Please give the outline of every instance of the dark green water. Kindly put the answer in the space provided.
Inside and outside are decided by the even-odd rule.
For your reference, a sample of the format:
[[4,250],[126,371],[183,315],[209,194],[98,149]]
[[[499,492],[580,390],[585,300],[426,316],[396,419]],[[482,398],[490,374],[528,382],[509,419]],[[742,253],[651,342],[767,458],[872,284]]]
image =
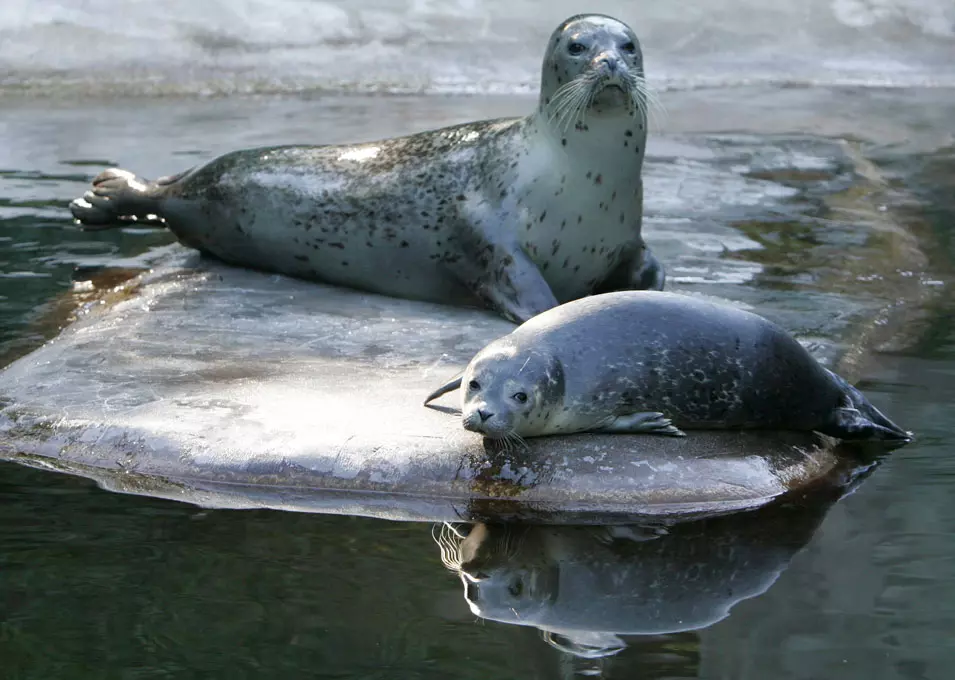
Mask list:
[[[630,541],[569,529],[521,537],[522,546],[551,546],[523,559],[548,562],[547,569],[523,570],[525,578],[505,582],[514,602],[539,599],[538,612],[583,617],[617,631],[647,630],[651,619],[683,632],[621,635],[626,647],[609,658],[588,660],[556,650],[532,627],[477,618],[464,598],[478,596],[444,566],[430,525],[261,511],[206,511],[174,502],[107,493],[87,481],[7,464],[0,465],[0,678],[562,678],[585,672],[615,678],[941,679],[950,677],[955,655],[955,303],[941,295],[921,315],[915,339],[902,350],[875,356],[862,387],[876,405],[919,436],[918,442],[892,454],[844,499],[817,498],[749,515],[679,528],[651,541]],[[0,352],[4,362],[37,346],[65,321],[76,300],[69,295],[72,280],[121,281],[124,267],[143,267],[143,254],[170,239],[159,231],[82,233],[72,226],[64,206],[103,164],[121,163],[151,177],[233,148],[316,137],[310,107],[265,98],[226,105],[177,101],[87,106],[25,103],[6,107],[0,127]],[[906,133],[870,154],[905,198],[894,209],[931,247],[931,269],[943,278],[955,270],[955,148],[950,139],[926,152]],[[340,110],[326,103],[320,121],[344,121],[320,136],[327,142],[430,126],[461,114],[461,105],[451,100],[383,100],[378,108]],[[522,110],[506,99],[471,104],[484,117]],[[915,110],[895,113],[916,129],[930,116]],[[704,609],[707,602],[733,604],[731,612]]]

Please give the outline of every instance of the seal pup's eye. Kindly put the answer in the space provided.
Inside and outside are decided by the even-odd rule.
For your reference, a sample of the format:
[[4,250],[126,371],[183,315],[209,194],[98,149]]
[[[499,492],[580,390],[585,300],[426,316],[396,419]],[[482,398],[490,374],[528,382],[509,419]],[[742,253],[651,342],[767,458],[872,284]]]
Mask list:
[[583,53],[587,49],[582,43],[578,42],[571,42],[568,46],[568,52],[572,55],[578,55]]
[[526,393],[522,392],[517,392],[511,397],[520,403],[526,403],[528,398]]
[[631,41],[621,46],[622,51],[626,52],[631,54],[635,52],[635,44]]
[[473,380],[471,380],[468,384],[468,388],[475,391],[480,389],[480,385],[477,381]]

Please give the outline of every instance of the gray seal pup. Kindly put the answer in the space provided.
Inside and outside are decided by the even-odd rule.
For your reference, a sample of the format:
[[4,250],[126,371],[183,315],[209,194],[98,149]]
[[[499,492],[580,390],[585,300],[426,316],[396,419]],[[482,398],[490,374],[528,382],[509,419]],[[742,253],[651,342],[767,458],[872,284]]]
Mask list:
[[231,264],[397,297],[443,303],[488,306],[518,324],[557,304],[607,290],[664,288],[665,271],[647,248],[641,234],[643,193],[642,174],[650,100],[639,41],[628,25],[605,15],[589,14],[569,17],[551,34],[544,57],[538,106],[526,117],[473,122],[391,139],[346,145],[284,146],[233,151],[176,175],[149,181],[123,169],[108,169],[95,178],[92,189],[69,205],[74,217],[88,229],[105,229],[135,222],[166,225],[182,243]]
[[682,429],[757,429],[813,431],[844,440],[912,441],[910,436],[873,407],[859,391],[822,365],[787,332],[761,316],[730,306],[670,292],[622,291],[596,295],[567,303],[536,316],[480,350],[462,374],[430,394],[424,404],[463,385],[462,416],[464,428],[494,440],[584,432],[651,433],[686,436]]

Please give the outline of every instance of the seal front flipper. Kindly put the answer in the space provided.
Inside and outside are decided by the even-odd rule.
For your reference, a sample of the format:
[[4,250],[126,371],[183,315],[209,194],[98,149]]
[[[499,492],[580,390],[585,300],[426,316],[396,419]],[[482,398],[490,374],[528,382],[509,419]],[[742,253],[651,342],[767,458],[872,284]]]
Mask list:
[[666,275],[664,267],[646,244],[641,244],[634,255],[623,259],[620,263],[594,290],[595,294],[626,290],[646,290],[661,291],[665,288]]
[[509,237],[498,240],[498,234],[508,233],[506,225],[510,222],[502,216],[478,211],[469,220],[462,220],[458,233],[461,249],[465,256],[447,268],[448,273],[459,280],[494,310],[507,319],[519,324],[559,304],[552,290],[535,263],[531,260],[518,243]]
[[93,188],[85,193],[83,197],[74,199],[69,206],[74,218],[87,230],[99,230],[123,226],[130,223],[164,225],[165,223],[161,216],[161,190],[158,184],[138,177],[128,171],[117,168],[110,168],[99,174],[92,182]]
[[646,245],[643,250],[643,256],[641,260],[631,267],[630,280],[630,288],[634,290],[647,290],[662,291],[665,286],[665,268]]
[[638,412],[614,417],[594,431],[608,433],[639,433],[656,434],[681,437],[687,436],[684,432],[672,425],[672,421],[660,412]]
[[492,264],[489,274],[478,288],[481,295],[490,302],[505,317],[518,323],[522,323],[539,314],[558,305],[558,301],[538,268],[520,248],[516,248],[511,252],[506,251],[500,255],[496,264]]

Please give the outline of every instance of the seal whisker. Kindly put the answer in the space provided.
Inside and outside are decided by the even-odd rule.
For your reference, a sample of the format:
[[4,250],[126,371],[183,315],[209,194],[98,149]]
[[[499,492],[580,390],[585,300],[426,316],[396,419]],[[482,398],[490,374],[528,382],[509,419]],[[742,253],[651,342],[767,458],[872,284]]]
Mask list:
[[569,122],[575,116],[575,112],[579,107],[579,103],[587,87],[587,83],[582,79],[577,78],[564,86],[558,91],[564,93],[554,110],[554,118],[556,118],[556,127],[564,133],[568,126],[565,121]]
[[516,432],[511,432],[510,434],[511,440],[514,444],[515,448],[521,451],[527,451],[529,448],[525,439],[521,435]]
[[516,447],[512,432],[506,433],[504,438],[505,446],[505,450],[508,452],[514,451]]
[[436,537],[434,532],[435,526],[432,526],[432,536],[439,548],[441,561],[446,568],[457,573],[461,572],[461,566],[460,545],[463,539],[447,522],[443,522],[440,531]]
[[560,87],[551,98],[550,102],[552,106],[555,106],[567,100],[567,99],[580,85],[579,79],[574,79]]
[[588,93],[592,90],[594,78],[586,74],[576,78],[565,85],[559,90],[566,93],[561,99],[558,106],[559,114],[556,126],[562,133],[567,131],[571,123],[577,119]]
[[578,80],[572,80],[559,88],[551,98],[550,103],[552,110],[548,118],[552,121],[564,105],[565,106],[568,100],[579,85]]
[[526,451],[528,448],[526,441],[523,437],[516,432],[510,431],[505,434],[504,439],[506,443],[506,451],[514,450],[518,450]]
[[570,129],[571,125],[582,121],[583,115],[593,96],[593,83],[586,78],[582,77],[575,81],[578,85],[574,92],[574,96],[558,124],[558,127],[564,134]]
[[630,90],[632,98],[636,107],[646,115],[648,121],[656,124],[657,120],[656,115],[665,116],[666,112],[665,108],[656,94],[650,89],[646,79],[639,76],[630,76],[631,84]]

